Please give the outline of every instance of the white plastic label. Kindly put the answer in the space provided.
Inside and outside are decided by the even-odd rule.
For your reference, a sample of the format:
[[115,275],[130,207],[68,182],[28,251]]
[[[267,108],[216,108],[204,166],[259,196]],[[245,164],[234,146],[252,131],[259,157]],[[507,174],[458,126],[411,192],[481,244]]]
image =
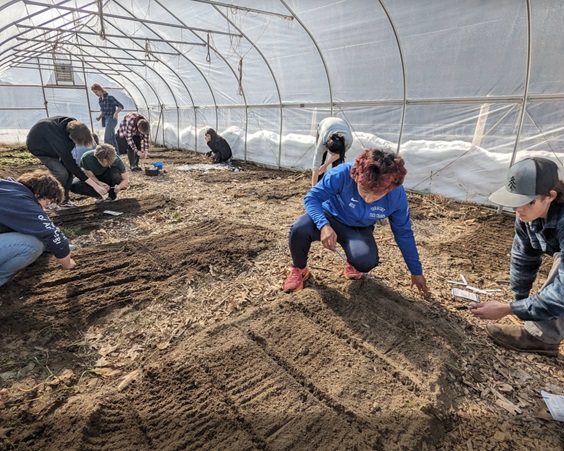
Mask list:
[[557,421],[564,422],[564,396],[551,394],[541,390],[541,394],[553,418]]
[[456,288],[452,288],[451,292],[453,296],[462,298],[467,299],[474,302],[479,302],[479,297],[477,294]]

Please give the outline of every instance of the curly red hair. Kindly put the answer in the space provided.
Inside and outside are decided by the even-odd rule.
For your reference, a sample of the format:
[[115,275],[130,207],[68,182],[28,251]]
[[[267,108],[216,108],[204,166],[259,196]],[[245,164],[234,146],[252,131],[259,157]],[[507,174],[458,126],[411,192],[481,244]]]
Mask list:
[[384,151],[380,149],[365,149],[357,158],[350,171],[351,176],[355,182],[361,185],[363,189],[373,192],[396,188],[402,184],[407,173],[404,160],[399,156],[393,153]]

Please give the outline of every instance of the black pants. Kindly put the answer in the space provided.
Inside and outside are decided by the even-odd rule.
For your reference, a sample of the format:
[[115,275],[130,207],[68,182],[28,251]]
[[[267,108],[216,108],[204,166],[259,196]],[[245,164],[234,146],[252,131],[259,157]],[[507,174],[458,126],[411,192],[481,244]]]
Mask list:
[[[126,139],[118,135],[117,138],[118,146],[120,155],[127,153],[128,158],[129,162],[130,168],[139,167],[139,156],[128,144]],[[138,135],[134,135],[133,140],[138,150],[141,150],[141,137]]]
[[69,201],[69,191],[71,190],[71,186],[73,182],[73,175],[70,170],[67,169],[61,161],[57,158],[42,156],[36,157],[46,166],[54,177],[60,182],[63,187],[64,191],[64,198],[63,203]]
[[[116,167],[110,167],[102,174],[97,176],[98,180],[110,186],[108,197],[113,200],[117,199],[117,195],[113,189],[113,187],[120,184],[122,180],[121,172]],[[71,186],[71,191],[77,194],[99,198],[101,197],[92,187],[85,182],[80,181],[79,179],[75,179]]]

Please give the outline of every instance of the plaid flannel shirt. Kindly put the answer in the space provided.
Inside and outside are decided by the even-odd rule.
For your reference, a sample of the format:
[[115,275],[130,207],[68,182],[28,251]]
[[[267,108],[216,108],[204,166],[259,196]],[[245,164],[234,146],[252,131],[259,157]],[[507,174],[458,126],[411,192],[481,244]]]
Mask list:
[[121,137],[126,139],[127,143],[131,149],[135,152],[138,150],[133,139],[134,136],[139,135],[141,138],[141,151],[148,151],[150,142],[149,141],[149,134],[145,135],[139,132],[137,128],[137,121],[144,117],[139,113],[134,112],[127,114],[121,122],[119,128],[119,133]]
[[100,110],[101,110],[103,116],[113,116],[117,108],[123,109],[124,107],[115,97],[111,96],[106,92],[99,99]]
[[513,311],[521,320],[544,321],[564,316],[564,259],[561,264],[555,281],[534,295],[529,295],[541,264],[543,253],[552,256],[557,252],[561,252],[564,247],[564,204],[552,202],[546,219],[539,218],[529,223],[525,223],[516,218],[514,239],[511,254],[510,277],[510,285],[516,300],[510,304]]

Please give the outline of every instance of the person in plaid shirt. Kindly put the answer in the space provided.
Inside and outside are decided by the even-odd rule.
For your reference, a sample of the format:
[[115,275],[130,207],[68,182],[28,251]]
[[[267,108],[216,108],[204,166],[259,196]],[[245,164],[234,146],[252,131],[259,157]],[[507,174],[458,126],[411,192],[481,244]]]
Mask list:
[[150,125],[147,119],[139,113],[133,112],[126,115],[120,124],[118,137],[117,137],[120,153],[127,153],[131,171],[141,171],[139,164],[139,159],[148,157]]
[[[490,202],[506,207],[512,208],[515,213],[515,232],[510,257],[509,285],[515,299],[511,302],[492,301],[478,303],[471,306],[470,312],[480,319],[489,320],[499,320],[510,314],[523,321],[523,325],[509,324],[487,324],[486,333],[498,345],[519,352],[529,352],[558,357],[560,345],[564,340],[564,262],[562,255],[564,248],[564,182],[559,179],[559,166],[554,161],[541,157],[525,158],[511,166],[507,174],[505,186],[492,193],[488,198]],[[552,266],[545,281],[538,291],[534,285],[540,275],[544,273],[540,268],[545,255],[552,259]]]
[[123,110],[124,106],[114,97],[108,94],[99,84],[95,83],[91,87],[92,92],[99,97],[99,103],[101,111],[96,120],[102,120],[102,126],[105,127],[104,143],[113,145],[117,152],[118,146],[115,133],[115,129],[117,125],[118,117],[119,112]]

